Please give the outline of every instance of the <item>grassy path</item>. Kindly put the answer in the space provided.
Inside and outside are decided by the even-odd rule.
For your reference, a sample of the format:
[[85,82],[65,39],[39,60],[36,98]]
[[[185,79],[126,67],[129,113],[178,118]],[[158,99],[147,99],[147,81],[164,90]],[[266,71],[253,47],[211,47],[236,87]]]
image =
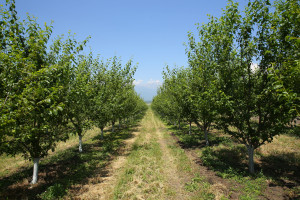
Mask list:
[[141,123],[140,132],[139,136],[138,136],[126,163],[118,178],[116,186],[110,198],[121,199],[186,199],[187,197],[178,171],[174,162],[176,160],[170,152],[170,150],[163,135],[163,131],[164,127],[160,120],[156,118],[150,109]]
[[149,109],[140,124],[136,132],[133,133],[133,137],[124,141],[125,144],[118,156],[115,158],[107,168],[107,173],[106,177],[100,179],[99,183],[93,183],[93,181],[87,181],[87,184],[79,186],[87,191],[76,196],[71,196],[81,199],[179,199],[210,199],[209,184],[205,182],[206,186],[200,189],[199,185],[203,185],[204,181],[198,176],[198,179],[195,178],[190,161],[182,149],[176,146],[174,141],[166,132],[164,124],[153,114],[152,110]]

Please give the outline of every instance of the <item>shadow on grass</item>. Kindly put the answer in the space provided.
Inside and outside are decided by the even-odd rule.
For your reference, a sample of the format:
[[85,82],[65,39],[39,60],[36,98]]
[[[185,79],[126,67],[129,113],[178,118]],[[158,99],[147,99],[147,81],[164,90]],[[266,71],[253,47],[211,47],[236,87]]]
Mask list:
[[[182,149],[195,150],[200,153],[200,156],[196,163],[200,165],[204,165],[215,172],[215,174],[223,178],[232,178],[236,180],[240,183],[245,183],[244,187],[248,188],[252,193],[251,187],[255,188],[257,186],[264,188],[267,179],[272,179],[269,187],[278,186],[282,189],[275,189],[282,192],[279,195],[285,195],[283,191],[287,191],[287,188],[291,189],[286,194],[290,200],[299,198],[300,190],[300,157],[298,153],[278,153],[266,156],[256,153],[259,157],[255,164],[256,174],[253,175],[248,172],[248,159],[246,147],[233,138],[230,137],[215,129],[209,135],[210,146],[205,147],[204,134],[198,130],[193,129],[193,134],[189,135],[188,132],[188,126],[184,127],[180,130],[176,127],[171,125],[168,128],[174,138],[181,147]],[[294,137],[300,137],[299,126],[296,127],[288,128],[286,133]],[[262,192],[263,189],[256,190]]]
[[281,186],[285,186],[289,188],[292,188],[300,185],[300,158],[299,154],[293,153],[276,153],[275,155],[263,156],[261,158],[261,162],[260,167],[263,171],[264,175],[270,177],[274,180],[275,180],[277,184]]
[[214,149],[210,147],[206,147],[202,152],[202,156],[201,157],[202,163],[211,169],[217,172],[217,174],[223,178],[227,178],[232,177],[237,175],[240,176],[248,175],[247,173],[248,169],[247,164],[245,161],[247,152],[245,147],[240,145],[235,145],[237,146],[232,146],[228,148],[220,148]]
[[[193,133],[189,134],[189,127],[188,125],[186,126],[182,126],[181,129],[177,129],[179,128],[175,126],[169,126],[168,128],[172,133],[173,136],[175,136],[178,143],[183,149],[191,149],[202,148],[206,146],[205,138],[204,137],[204,133],[194,126],[192,126],[192,132]],[[208,137],[209,142],[210,146],[214,146],[218,145],[222,143],[224,144],[228,144],[232,143],[232,139],[230,137],[222,136],[219,135],[219,131],[218,130],[213,132],[209,132]]]
[[56,199],[66,194],[72,185],[77,184],[83,184],[87,183],[88,179],[97,175],[103,177],[107,176],[106,166],[109,164],[112,158],[111,155],[116,155],[120,154],[120,148],[124,145],[123,140],[133,137],[132,131],[137,131],[136,125],[135,125],[128,128],[111,133],[105,132],[103,140],[100,140],[100,136],[94,137],[83,146],[84,150],[84,153],[79,153],[77,145],[74,146],[68,149],[42,161],[39,167],[39,182],[32,186],[29,184],[32,174],[32,167],[21,168],[15,173],[7,177],[0,179],[0,199],[40,199],[41,197],[45,198]]

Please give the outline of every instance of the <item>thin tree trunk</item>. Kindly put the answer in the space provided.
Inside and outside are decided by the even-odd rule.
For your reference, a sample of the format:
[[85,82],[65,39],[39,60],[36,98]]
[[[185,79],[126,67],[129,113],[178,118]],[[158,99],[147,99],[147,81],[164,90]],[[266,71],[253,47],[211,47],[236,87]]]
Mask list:
[[112,132],[114,132],[114,126],[115,122],[112,122]]
[[128,125],[128,121],[127,123],[125,117],[123,120],[124,126],[126,129]]
[[38,180],[38,170],[39,162],[40,158],[34,158],[33,161],[34,164],[33,169],[33,177],[31,183],[32,184],[36,184]]
[[209,146],[208,135],[208,131],[206,129],[204,130],[205,134],[206,146]]
[[254,167],[254,147],[251,145],[246,145],[246,146],[248,150],[248,157],[249,161],[248,165],[249,169],[249,172],[253,174],[255,172]]
[[189,123],[189,135],[191,135],[191,120]]
[[83,135],[79,134],[79,152],[81,153],[83,151],[82,148],[82,136]]
[[103,128],[101,128],[101,139],[103,139]]

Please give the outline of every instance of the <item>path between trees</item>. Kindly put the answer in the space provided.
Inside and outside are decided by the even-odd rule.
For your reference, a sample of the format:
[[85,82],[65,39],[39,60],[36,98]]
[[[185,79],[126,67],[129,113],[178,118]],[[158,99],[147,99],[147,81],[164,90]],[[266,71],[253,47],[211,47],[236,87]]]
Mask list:
[[[169,141],[164,136],[164,125],[153,113],[149,108],[137,131],[132,133],[132,137],[124,141],[125,145],[121,148],[120,153],[106,168],[107,173],[105,177],[101,177],[100,172],[99,177],[94,177],[84,185],[83,184],[81,190],[80,195],[72,194],[73,197],[80,199],[114,199],[112,198],[122,199],[188,199],[188,193],[184,189],[184,182],[188,179],[183,173],[179,172],[176,166],[178,165],[178,159],[170,152]],[[98,183],[93,183],[95,179],[99,179]],[[128,178],[128,173],[132,177]],[[131,169],[134,169],[131,174]]]

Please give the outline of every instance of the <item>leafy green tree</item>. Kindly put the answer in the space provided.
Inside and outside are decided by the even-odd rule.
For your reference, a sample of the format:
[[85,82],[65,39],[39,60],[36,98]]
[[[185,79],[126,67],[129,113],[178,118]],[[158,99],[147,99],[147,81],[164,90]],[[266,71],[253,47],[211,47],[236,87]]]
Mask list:
[[128,89],[132,88],[133,82],[133,76],[136,70],[136,66],[132,66],[132,61],[130,60],[126,63],[124,67],[122,67],[121,60],[119,60],[115,55],[108,63],[108,67],[109,69],[108,74],[109,82],[108,80],[109,96],[109,109],[111,114],[112,132],[114,132],[114,127],[115,123],[122,115],[122,111],[124,104],[125,99],[125,95],[128,90]]
[[179,118],[181,113],[180,114],[180,109],[181,109],[176,101],[175,97],[174,97],[172,92],[173,92],[169,87],[168,77],[164,75],[164,80],[163,84],[159,89],[157,94],[158,95],[153,98],[151,105],[152,109],[158,113],[162,118],[166,120],[170,123],[175,125]]
[[1,11],[1,50],[0,54],[1,78],[1,114],[0,118],[1,146],[5,146],[1,150],[9,154],[14,155],[20,153],[26,158],[33,160],[34,164],[32,184],[37,183],[38,173],[38,165],[40,158],[45,157],[50,149],[54,150],[56,141],[65,140],[67,137],[63,130],[67,122],[65,115],[66,99],[67,90],[69,83],[70,70],[71,64],[75,54],[82,49],[82,44],[77,44],[74,39],[69,38],[64,42],[61,36],[55,40],[52,45],[49,45],[49,39],[53,27],[45,25],[43,30],[36,22],[34,18],[28,16],[27,20],[22,22],[19,21],[16,14],[14,1],[8,1],[6,5],[7,11],[4,7]]
[[89,117],[95,125],[101,129],[101,136],[103,139],[103,132],[104,128],[111,118],[111,114],[109,108],[109,101],[110,93],[108,85],[109,79],[107,72],[107,67],[105,63],[103,62],[99,62],[99,58],[93,60],[92,68],[93,70],[92,82],[91,97],[90,95],[91,101],[89,113]]
[[199,42],[190,32],[187,53],[191,72],[188,80],[190,93],[188,100],[178,95],[179,77],[175,70],[164,77],[164,83],[153,100],[153,108],[161,115],[168,118],[177,117],[177,111],[182,112],[182,106],[186,104],[192,106],[191,113],[195,123],[205,131],[209,129],[210,125],[214,122],[221,128],[246,146],[248,150],[249,166],[249,171],[254,174],[254,164],[253,157],[255,149],[267,142],[271,142],[274,136],[280,134],[286,127],[289,121],[299,113],[299,91],[297,85],[299,81],[299,25],[299,2],[294,0],[290,1],[277,1],[273,7],[269,1],[256,0],[250,2],[241,15],[237,3],[230,1],[220,18],[210,17],[210,22],[198,27],[199,35]]
[[217,60],[214,59],[218,54],[218,47],[219,43],[215,43],[214,39],[215,35],[218,31],[219,27],[214,17],[210,17],[210,21],[206,24],[199,26],[198,24],[198,34],[201,41],[197,43],[194,35],[191,33],[188,34],[189,42],[186,51],[187,57],[188,55],[189,66],[191,70],[190,77],[191,93],[190,97],[191,107],[192,107],[191,112],[192,118],[196,125],[204,132],[206,143],[206,145],[209,145],[208,137],[208,133],[212,123],[216,121],[217,114],[218,96],[218,91],[216,85],[217,76],[216,75]]
[[88,119],[88,112],[90,112],[91,100],[90,95],[91,97],[91,72],[93,59],[91,54],[88,56],[78,56],[76,63],[73,66],[71,70],[70,80],[70,84],[67,95],[67,112],[69,120],[71,121],[75,128],[75,130],[79,137],[79,152],[82,152],[82,139],[84,130],[90,128],[91,123]]
[[[233,27],[237,26],[237,34],[235,37],[236,48],[231,51],[228,68],[219,67],[218,71],[219,81],[219,88],[223,93],[222,100],[223,105],[220,111],[221,114],[220,123],[224,130],[238,140],[248,148],[249,168],[250,173],[254,173],[254,163],[253,158],[254,150],[267,142],[271,142],[274,136],[280,134],[291,119],[294,113],[293,104],[295,97],[295,93],[286,91],[279,89],[283,86],[280,82],[276,82],[271,77],[273,69],[281,65],[281,61],[276,60],[276,53],[280,47],[273,41],[278,40],[278,35],[273,32],[273,15],[275,14],[270,11],[272,7],[268,1],[253,1],[245,8],[244,17],[240,16]],[[229,24],[232,24],[233,16],[238,16],[237,5],[233,4],[226,9],[223,17],[219,21],[221,27],[226,30]],[[221,32],[220,38],[231,38],[232,35]],[[257,69],[252,68],[254,58],[257,58]],[[231,81],[225,76],[231,72]],[[223,44],[221,39],[218,44]],[[284,51],[289,51],[289,47]],[[225,86],[231,86],[226,88]]]
[[89,115],[91,119],[95,124],[95,125],[101,129],[101,137],[103,137],[103,130],[108,122],[112,122],[112,133],[114,130],[114,123],[118,120],[120,121],[126,117],[128,117],[132,111],[129,109],[134,109],[135,101],[128,101],[131,100],[136,100],[135,97],[136,94],[133,90],[133,76],[136,69],[135,65],[132,69],[131,59],[123,68],[121,62],[117,57],[113,57],[106,62],[100,61],[99,63],[99,59],[94,59],[93,64],[92,88],[91,92],[92,96],[91,99],[92,105],[90,110]]

